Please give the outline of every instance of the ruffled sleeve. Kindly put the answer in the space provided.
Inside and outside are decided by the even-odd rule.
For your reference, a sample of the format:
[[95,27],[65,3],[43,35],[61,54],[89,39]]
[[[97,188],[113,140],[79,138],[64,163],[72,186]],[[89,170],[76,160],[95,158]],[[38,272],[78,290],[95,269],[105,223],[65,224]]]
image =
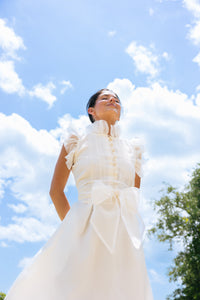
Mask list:
[[66,150],[67,154],[65,157],[66,161],[67,168],[70,170],[75,162],[75,154],[76,152],[79,139],[79,136],[75,133],[71,133],[73,134],[68,134],[63,136],[62,138],[62,142]]
[[134,139],[130,142],[132,142],[133,152],[134,159],[134,163],[135,171],[139,177],[142,177],[144,173],[143,170],[143,166],[144,158],[143,160],[144,148],[144,142],[142,140],[138,139]]

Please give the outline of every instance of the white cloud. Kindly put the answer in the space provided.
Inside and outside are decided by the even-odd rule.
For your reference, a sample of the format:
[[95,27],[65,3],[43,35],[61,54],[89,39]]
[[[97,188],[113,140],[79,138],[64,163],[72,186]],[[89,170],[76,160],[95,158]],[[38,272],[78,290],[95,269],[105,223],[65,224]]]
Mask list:
[[183,0],[183,3],[186,8],[193,13],[196,18],[200,18],[200,5],[199,0]]
[[60,139],[61,144],[62,142],[62,141],[66,138],[72,133],[74,132],[80,135],[84,134],[85,128],[90,124],[89,117],[88,117],[85,115],[80,115],[78,119],[73,118],[70,114],[66,114],[59,118],[58,121],[59,127],[56,128],[51,130],[50,133],[53,136],[57,139]]
[[191,26],[190,27],[189,34],[188,32],[188,37],[192,40],[195,45],[199,45],[200,43],[200,20],[199,20],[195,22],[195,25]]
[[199,84],[196,88],[196,91],[199,91],[200,90],[200,86]]
[[[15,93],[21,96],[30,95],[31,97],[35,97],[40,99],[46,102],[49,106],[50,109],[53,104],[57,99],[55,95],[51,94],[56,87],[51,81],[45,86],[40,83],[34,86],[32,90],[28,91],[24,86],[22,80],[16,71],[15,64],[15,60],[21,60],[17,55],[17,51],[21,49],[25,50],[26,48],[24,44],[23,39],[15,33],[13,29],[7,26],[5,21],[0,18],[0,48],[2,48],[2,55],[0,58],[0,88],[6,93],[11,94]],[[62,95],[68,88],[72,88],[70,81],[63,81],[60,83],[64,86],[61,91]]]
[[[11,219],[8,225],[0,226],[0,239],[11,240],[22,242],[26,240],[31,241],[40,241],[45,239],[50,236],[58,221],[54,207],[49,197],[50,182],[52,177],[54,168],[59,152],[60,146],[58,141],[49,133],[45,130],[36,130],[23,118],[16,114],[9,116],[0,113],[0,168],[1,194],[5,196],[5,188],[12,196],[12,200],[6,199],[7,206],[12,209],[12,213],[15,217]],[[16,217],[20,214],[20,218]]]
[[40,83],[35,86],[34,86],[32,91],[29,91],[29,95],[32,97],[36,97],[49,104],[49,108],[51,108],[53,104],[57,99],[52,93],[55,88],[56,90],[56,86],[51,82],[50,82],[45,86],[41,84]]
[[[23,150],[21,143],[24,142],[24,151],[29,150],[36,152],[40,154],[53,155],[58,151],[58,143],[52,136],[48,131],[42,129],[38,131],[30,125],[30,123],[22,117],[17,114],[13,113],[12,115],[8,116],[0,112],[0,128],[1,140],[0,142],[3,147],[3,139],[10,150],[9,145],[14,145],[13,142],[19,147],[19,150]],[[9,163],[9,159],[6,161]]]
[[0,58],[0,88],[5,92],[11,94],[16,92],[19,96],[23,96],[25,93],[25,89],[23,85],[22,80],[19,76],[15,70],[15,65],[14,60],[19,58],[17,55],[17,51],[20,49],[26,49],[24,45],[23,40],[21,37],[16,35],[12,28],[6,26],[6,22],[2,19],[0,17],[0,47],[2,50],[2,55]]
[[159,67],[158,56],[154,54],[153,53],[151,50],[141,45],[138,45],[134,40],[126,49],[126,53],[128,53],[131,57],[133,59],[136,70],[140,72],[151,76],[151,77],[155,77],[159,72]]
[[8,246],[8,244],[3,241],[0,243],[0,247],[5,248],[9,247]]
[[12,217],[13,223],[12,223],[7,226],[1,226],[0,224],[0,239],[4,239],[10,241],[14,241],[19,243],[23,243],[25,241],[33,242],[37,242],[45,240],[52,235],[52,234],[55,230],[55,226],[52,225],[45,222],[40,221],[35,218],[28,218],[24,217],[22,218],[16,217]]
[[21,49],[25,50],[26,48],[24,44],[23,40],[20,36],[16,35],[13,29],[7,26],[5,20],[1,19],[0,20],[0,46],[4,52],[4,55],[9,56],[15,59],[18,58],[16,54],[16,51],[20,49]]
[[200,67],[200,51],[196,57],[194,57],[193,62],[196,62]]
[[[5,184],[6,186],[5,180],[4,180],[0,178],[0,199],[3,198],[5,190]],[[1,204],[1,200],[0,202]],[[1,217],[0,219],[1,221]]]
[[73,88],[73,86],[70,81],[66,81],[64,80],[59,83],[62,85],[63,85],[63,87],[60,92],[62,94],[64,94],[68,89]]
[[154,269],[150,269],[149,271],[150,277],[152,282],[155,282],[161,284],[166,284],[167,280],[168,279],[164,277]]
[[149,15],[152,16],[154,15],[154,9],[153,8],[149,8]]
[[196,103],[200,109],[200,93],[198,93],[196,99]]
[[170,59],[170,57],[168,53],[167,52],[163,52],[162,57],[167,61],[171,60]]
[[25,93],[25,89],[23,85],[22,81],[19,77],[15,70],[14,62],[12,61],[0,61],[0,88],[5,92],[10,94],[15,93],[20,94],[18,95],[23,96]]
[[[200,44],[200,4],[199,0],[183,0],[183,3],[186,8],[187,9],[192,13],[194,17],[193,24],[191,25],[186,26],[189,27],[189,31],[187,37],[192,41],[194,45],[199,46]],[[196,62],[200,67],[200,51],[193,60],[193,62]]]
[[27,207],[25,205],[21,204],[16,204],[18,205],[12,204],[8,204],[8,207],[12,209],[13,209],[14,212],[19,213],[24,213],[27,209]]
[[114,30],[112,30],[108,32],[108,36],[111,37],[115,36],[117,32]]
[[29,266],[33,261],[34,257],[26,257],[21,260],[20,261],[18,264],[18,267],[22,269],[23,269]]

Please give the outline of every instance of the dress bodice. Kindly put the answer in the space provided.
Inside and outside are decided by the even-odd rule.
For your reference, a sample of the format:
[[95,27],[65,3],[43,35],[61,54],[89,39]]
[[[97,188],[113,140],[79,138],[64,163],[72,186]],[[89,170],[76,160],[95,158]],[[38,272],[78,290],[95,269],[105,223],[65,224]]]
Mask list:
[[111,125],[110,135],[108,135],[109,128],[107,122],[103,120],[99,120],[89,125],[86,130],[86,134],[80,137],[76,134],[71,135],[64,143],[66,149],[68,153],[66,160],[67,168],[72,169],[79,196],[79,200],[81,200],[88,197],[88,193],[90,192],[92,184],[96,181],[101,181],[114,187],[116,186],[121,188],[126,187],[134,187],[135,172],[141,176],[141,158],[142,148],[135,139],[130,141],[120,138],[120,129],[118,123]]
[[122,218],[128,233],[136,249],[140,247],[144,236],[144,224],[138,212],[139,189],[134,187],[135,173],[141,176],[141,157],[142,149],[139,144],[132,140],[130,141],[121,138],[118,124],[111,126],[110,135],[108,135],[109,129],[107,122],[103,120],[95,121],[95,122],[88,127],[84,136],[78,138],[78,134],[72,135],[67,139],[64,144],[67,151],[66,162],[68,169],[72,169],[78,192],[79,203],[80,202],[87,207],[90,215],[90,222],[99,237],[111,253],[114,252],[120,217]]

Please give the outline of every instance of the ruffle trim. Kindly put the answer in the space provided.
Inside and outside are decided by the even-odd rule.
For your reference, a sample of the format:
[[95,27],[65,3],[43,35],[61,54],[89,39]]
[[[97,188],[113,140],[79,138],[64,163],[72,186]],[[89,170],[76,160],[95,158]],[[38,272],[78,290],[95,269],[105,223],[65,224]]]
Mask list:
[[[103,134],[108,135],[109,129],[108,123],[104,120],[98,120],[88,126],[87,128],[87,132],[90,133]],[[118,123],[118,121],[115,121],[117,122],[113,125],[111,125],[110,135],[113,137],[118,137],[120,134],[120,127]]]
[[61,139],[61,141],[64,146],[67,153],[67,155],[65,156],[67,168],[68,168],[70,171],[75,161],[75,153],[77,149],[78,143],[80,139],[81,135],[75,131],[76,130],[70,128],[67,132],[64,133]]
[[144,160],[143,155],[145,152],[145,148],[143,139],[135,138],[131,140],[132,148],[133,146],[134,156],[134,163],[135,171],[139,177],[143,177],[144,175]]

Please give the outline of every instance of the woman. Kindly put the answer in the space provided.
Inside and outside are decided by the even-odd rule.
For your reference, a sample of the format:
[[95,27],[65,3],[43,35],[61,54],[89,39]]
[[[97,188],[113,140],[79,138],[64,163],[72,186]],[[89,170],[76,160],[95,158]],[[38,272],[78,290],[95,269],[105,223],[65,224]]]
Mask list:
[[[133,141],[128,141],[120,138],[118,122],[120,118],[121,104],[119,97],[109,89],[102,89],[92,96],[87,105],[88,114],[92,124],[88,127],[85,135],[81,136],[77,134],[70,135],[64,142],[55,169],[50,191],[50,195],[60,218],[63,222],[53,236],[44,247],[36,256],[32,264],[22,272],[7,295],[6,300],[31,300],[35,299],[48,300],[148,300],[153,299],[146,269],[142,246],[144,227],[142,220],[138,212],[137,205],[139,198],[139,193],[141,173],[141,160],[142,148]],[[78,191],[78,201],[74,203],[71,209],[68,201],[64,193],[64,189],[70,173],[72,169]]]

